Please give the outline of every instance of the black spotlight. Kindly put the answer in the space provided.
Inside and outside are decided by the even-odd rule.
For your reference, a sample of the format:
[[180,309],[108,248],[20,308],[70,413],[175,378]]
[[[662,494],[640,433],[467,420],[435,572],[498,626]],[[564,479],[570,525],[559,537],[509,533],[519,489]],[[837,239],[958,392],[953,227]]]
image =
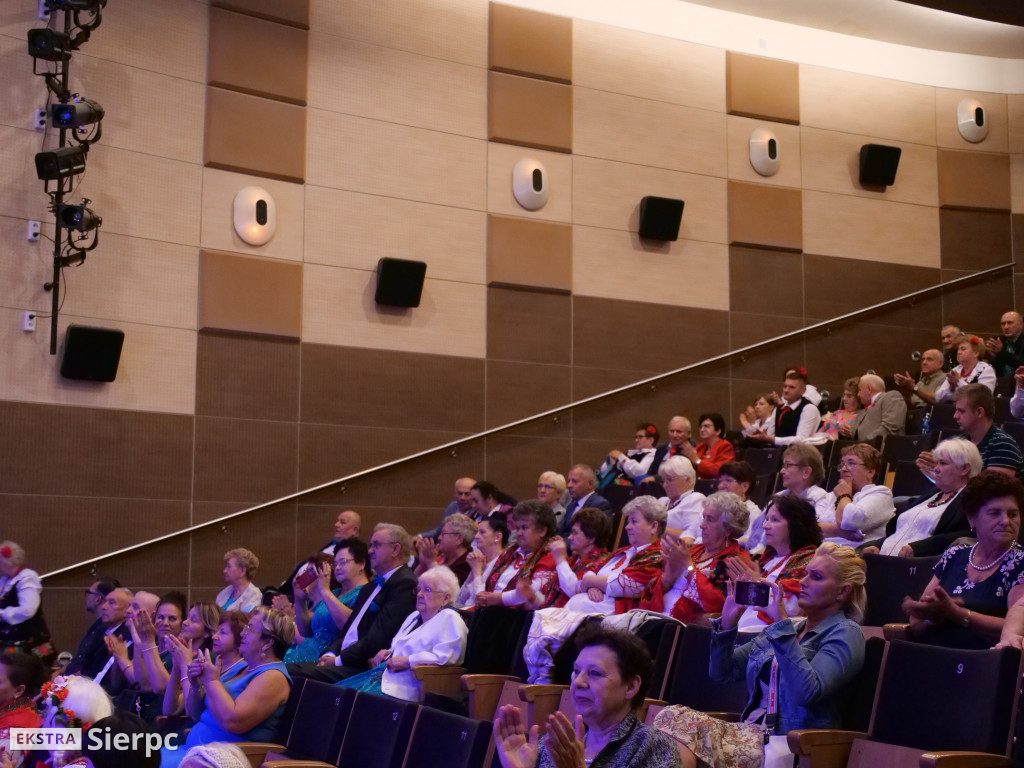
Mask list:
[[38,179],[46,181],[58,181],[82,173],[85,169],[86,149],[80,146],[69,146],[54,150],[37,153],[35,157]]
[[70,11],[95,11],[106,6],[108,0],[45,0],[46,10],[51,12],[59,10]]
[[77,128],[98,122],[103,119],[105,112],[101,105],[94,101],[83,99],[81,101],[64,104],[51,104],[51,123],[58,128]]
[[72,48],[69,36],[48,28],[28,30],[28,52],[34,58],[47,61],[65,61],[69,59]]
[[63,227],[70,230],[86,232],[99,227],[102,223],[102,218],[94,213],[87,205],[90,201],[86,199],[81,205],[74,205],[64,204],[58,207],[57,216]]

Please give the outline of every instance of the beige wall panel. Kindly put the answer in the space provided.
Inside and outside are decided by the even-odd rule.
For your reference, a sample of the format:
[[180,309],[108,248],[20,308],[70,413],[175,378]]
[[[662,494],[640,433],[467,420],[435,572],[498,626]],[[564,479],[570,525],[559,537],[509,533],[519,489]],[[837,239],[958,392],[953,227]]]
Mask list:
[[205,82],[208,47],[208,4],[190,0],[133,0],[107,9],[103,15],[102,25],[83,48],[84,54],[197,82]]
[[[320,109],[478,138],[485,138],[487,106],[487,72],[481,68],[324,34],[312,33],[310,42],[309,105]],[[339,73],[343,73],[344,86],[339,88]]]
[[572,151],[573,131],[573,86],[565,84],[491,71],[488,75],[488,124],[487,137],[492,140],[542,148]]
[[199,83],[89,56],[76,54],[72,69],[71,88],[100,103],[104,109],[102,144],[197,164],[202,162],[203,120],[205,105],[205,88]]
[[1024,213],[1024,155],[1019,154],[1011,155],[1011,199],[1012,213]]
[[293,0],[283,3],[278,0],[210,0],[211,5],[229,9],[237,12],[268,19],[272,19],[280,23],[308,29],[310,18],[310,0]]
[[303,29],[211,6],[210,13],[208,75],[207,82],[214,85],[302,104],[306,103],[307,87],[307,66],[309,50],[309,33]]
[[[573,158],[569,154],[515,146],[489,141],[487,168],[487,206],[489,212],[552,221],[571,222],[573,214],[573,187],[574,177]],[[544,164],[548,175],[548,201],[542,208],[532,211],[522,207],[515,199],[512,188],[512,168],[521,158],[535,158]]]
[[709,175],[724,176],[727,168],[725,118],[724,114],[583,88],[575,86],[573,154]]
[[[39,319],[36,333],[28,334],[21,330],[21,310],[0,309],[0,343],[6,351],[5,365],[0,367],[0,399],[93,407],[189,414],[194,410],[195,388],[196,332],[188,330],[122,322],[99,321],[62,312],[59,319],[58,356],[49,355],[50,320]],[[59,375],[61,349],[66,328],[71,323],[118,328],[126,333],[115,382],[109,384],[64,380]]]
[[[304,258],[304,225],[305,189],[303,185],[204,167],[202,178],[202,204],[201,245],[206,248],[300,261]],[[272,196],[276,210],[276,230],[273,238],[264,246],[252,246],[241,239],[235,231],[233,221],[235,195],[246,186],[260,186]]]
[[729,309],[729,270],[727,246],[723,244],[681,240],[647,247],[634,233],[574,225],[573,294],[670,305],[723,310]]
[[210,86],[207,90],[204,159],[205,165],[294,181],[302,182],[306,163],[306,124],[307,110],[303,107]]
[[802,223],[801,190],[730,181],[728,185],[729,244],[751,245],[794,250],[800,250],[802,246]]
[[381,257],[407,258],[426,261],[430,278],[481,284],[485,282],[486,217],[483,212],[306,185],[306,237],[305,262],[373,271]]
[[488,0],[446,0],[442,5],[433,0],[352,0],[340,3],[335,0],[311,0],[311,28],[325,34],[355,39],[374,44],[486,68],[488,56]]
[[727,51],[726,56],[726,108],[729,113],[796,124],[801,122],[800,69],[797,63]]
[[490,215],[488,219],[487,278],[489,284],[532,286],[569,292],[572,288],[573,231],[570,225],[511,217]]
[[489,16],[489,68],[568,82],[573,82],[573,19],[491,2]]
[[[3,215],[45,221],[50,215],[47,210],[49,200],[44,193],[43,182],[37,179],[33,156],[40,151],[40,134],[30,130],[4,126],[0,126],[0,146],[4,147],[0,155],[0,198],[3,202]],[[52,238],[52,226],[48,231]]]
[[727,199],[725,179],[578,156],[573,156],[574,179],[573,220],[576,224],[614,229],[636,233],[639,226],[639,208],[642,197],[649,195],[682,199],[685,203],[679,234],[680,239],[724,243],[727,235]]
[[1008,127],[1008,150],[1013,153],[1024,153],[1024,94],[1011,94],[1007,97]]
[[[48,313],[51,305],[51,294],[45,292],[42,285],[52,279],[52,260],[53,246],[49,240],[42,239],[34,244],[25,238],[27,219],[0,216],[0,243],[4,244],[0,251],[0,306],[27,310],[34,309],[42,313]],[[52,220],[43,229],[49,237],[53,236]]]
[[88,259],[82,269],[64,270],[67,292],[63,311],[81,317],[96,318],[95,323],[116,322],[133,322],[195,330],[198,274],[198,250],[193,246],[182,246],[145,239],[109,234],[103,236],[102,244]]
[[804,252],[823,255],[928,267],[940,266],[939,227],[939,212],[937,208],[804,190],[802,197],[803,201]]
[[315,343],[483,358],[486,346],[486,286],[432,279],[429,267],[419,308],[377,308],[373,299],[377,275],[366,271],[307,264],[304,272],[303,341]]
[[[801,183],[802,163],[802,135],[804,130],[800,126],[728,114],[727,119],[728,143],[728,175],[730,179],[775,186],[799,187]],[[751,133],[759,126],[773,132],[777,140],[780,164],[779,169],[773,176],[761,176],[750,164],[749,144]]]
[[[803,182],[805,189],[856,195],[864,197],[934,206],[938,204],[937,167],[937,153],[935,148],[918,144],[877,139],[872,137],[819,129],[803,126],[801,130]],[[883,143],[902,148],[895,184],[879,191],[862,187],[859,183],[859,166],[860,148],[867,143]]]
[[938,171],[939,201],[941,206],[999,210],[1011,210],[1011,177],[1009,156],[946,150],[939,150],[938,155]]
[[486,142],[428,130],[309,109],[309,160],[306,180],[308,184],[481,210],[486,209]]
[[[1009,151],[1008,109],[1006,94],[965,91],[937,88],[935,104],[937,143],[939,147],[987,152],[1000,152],[1004,153]],[[989,130],[984,140],[978,143],[970,143],[960,135],[957,125],[957,105],[965,98],[976,98],[984,106]]]
[[805,65],[800,66],[800,82],[801,125],[873,136],[885,139],[934,145],[936,140],[935,117],[935,88],[876,77]]
[[574,85],[721,112],[725,110],[725,70],[723,50],[674,39],[577,19],[574,23],[573,56],[573,79]]
[[303,265],[299,263],[216,251],[203,250],[200,254],[199,267],[199,328],[261,334],[287,338],[301,338]]
[[[0,58],[4,63],[4,76],[0,81],[0,124],[17,128],[30,128],[25,118],[27,105],[34,105],[38,100],[38,107],[42,108],[46,98],[45,86],[41,79],[32,74],[33,59],[27,55],[26,44],[27,29],[35,25],[25,25],[26,29],[15,37],[9,37],[4,34],[7,30],[0,16]],[[34,14],[26,9],[23,18],[34,18]]]
[[102,233],[117,233],[143,238],[198,246],[200,226],[200,205],[202,178],[202,166],[157,157],[152,155],[112,148],[100,143],[90,148],[87,170],[74,194],[75,199],[84,195],[92,200],[91,207],[103,218]]

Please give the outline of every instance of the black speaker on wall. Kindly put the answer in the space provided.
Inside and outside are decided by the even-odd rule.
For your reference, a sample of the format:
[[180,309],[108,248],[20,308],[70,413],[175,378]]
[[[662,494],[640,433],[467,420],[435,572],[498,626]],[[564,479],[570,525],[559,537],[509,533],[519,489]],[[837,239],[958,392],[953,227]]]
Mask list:
[[674,241],[678,239],[679,229],[684,207],[684,201],[682,200],[652,196],[646,196],[641,199],[640,210],[640,220],[638,233],[641,238],[662,241]]
[[421,301],[422,291],[427,266],[425,262],[385,257],[379,260],[377,268],[377,280],[374,301],[380,305],[402,307],[418,307]]
[[67,328],[64,341],[64,351],[60,372],[62,378],[102,382],[111,382],[115,380],[125,335],[121,330],[71,324]]
[[877,144],[865,144],[860,149],[859,183],[863,185],[888,186],[894,184],[902,148]]

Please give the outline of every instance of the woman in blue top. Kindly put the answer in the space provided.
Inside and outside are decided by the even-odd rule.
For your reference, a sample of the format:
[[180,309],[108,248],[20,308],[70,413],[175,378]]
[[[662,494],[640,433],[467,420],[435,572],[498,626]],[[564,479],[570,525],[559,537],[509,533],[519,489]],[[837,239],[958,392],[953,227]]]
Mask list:
[[[316,662],[347,622],[359,591],[369,580],[370,572],[367,544],[356,538],[349,538],[338,543],[333,560],[333,575],[341,589],[331,591],[330,586],[332,569],[329,562],[319,563],[318,578],[305,591],[293,580],[295,614],[295,625],[304,638],[288,650],[284,657],[285,663]],[[300,573],[317,566],[310,562]],[[313,611],[309,610],[309,602],[313,602]]]
[[175,750],[163,748],[161,765],[165,768],[175,768],[192,746],[214,742],[267,741],[273,738],[290,691],[291,682],[281,658],[293,640],[294,628],[292,619],[284,612],[260,606],[253,611],[250,620],[242,634],[241,654],[247,665],[234,677],[222,680],[219,665],[214,663],[208,651],[199,654],[189,667],[188,676],[191,683],[186,707],[188,714],[198,722],[190,731],[186,743]]
[[843,689],[857,676],[864,662],[864,639],[859,625],[865,606],[865,563],[851,548],[827,542],[818,547],[801,580],[798,604],[805,618],[792,619],[786,616],[780,587],[768,581],[772,596],[764,610],[776,620],[749,642],[735,648],[737,622],[745,607],[735,603],[735,584],[731,582],[721,618],[713,622],[710,667],[711,677],[720,682],[747,681],[749,697],[740,723],[728,723],[682,706],[667,707],[658,714],[654,724],[677,740],[685,768],[697,766],[760,768],[778,755],[780,764],[793,765],[793,757],[785,746],[784,734],[793,729],[839,727]]

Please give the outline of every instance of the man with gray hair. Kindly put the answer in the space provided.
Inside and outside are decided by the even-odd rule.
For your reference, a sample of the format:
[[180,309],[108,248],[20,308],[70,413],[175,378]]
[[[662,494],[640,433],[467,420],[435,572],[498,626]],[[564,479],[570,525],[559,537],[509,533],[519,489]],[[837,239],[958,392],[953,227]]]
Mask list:
[[1002,315],[1000,322],[1002,335],[998,337],[987,339],[985,343],[987,349],[992,358],[991,362],[998,378],[1013,375],[1018,367],[1024,365],[1024,320],[1019,312],[1009,311]]
[[906,402],[899,391],[885,391],[885,384],[881,377],[874,374],[866,374],[860,377],[858,388],[858,398],[864,406],[864,410],[859,413],[851,423],[843,425],[839,430],[843,437],[864,441],[869,441],[881,436],[897,434],[904,434],[907,410]]
[[907,372],[894,374],[894,381],[904,394],[905,399],[909,397],[910,407],[919,407],[935,404],[934,394],[945,378],[943,371],[944,360],[942,352],[936,349],[930,349],[923,352],[920,359],[920,374],[916,379]]
[[577,464],[569,472],[567,478],[567,487],[569,500],[565,507],[564,519],[560,533],[567,537],[571,530],[573,516],[577,510],[587,507],[597,508],[610,516],[612,512],[611,504],[599,494],[595,493],[596,475],[592,467],[585,464]]
[[958,366],[957,353],[958,342],[963,333],[959,327],[952,325],[947,325],[942,328],[940,334],[944,360],[943,370],[947,372]]
[[332,684],[366,670],[368,661],[381,650],[390,647],[392,640],[406,618],[415,609],[417,585],[417,578],[407,564],[412,548],[412,538],[405,529],[397,525],[381,523],[375,527],[368,546],[370,564],[375,574],[373,579],[361,588],[352,607],[352,612],[344,626],[316,664],[302,663],[288,665],[289,675],[309,678]]

